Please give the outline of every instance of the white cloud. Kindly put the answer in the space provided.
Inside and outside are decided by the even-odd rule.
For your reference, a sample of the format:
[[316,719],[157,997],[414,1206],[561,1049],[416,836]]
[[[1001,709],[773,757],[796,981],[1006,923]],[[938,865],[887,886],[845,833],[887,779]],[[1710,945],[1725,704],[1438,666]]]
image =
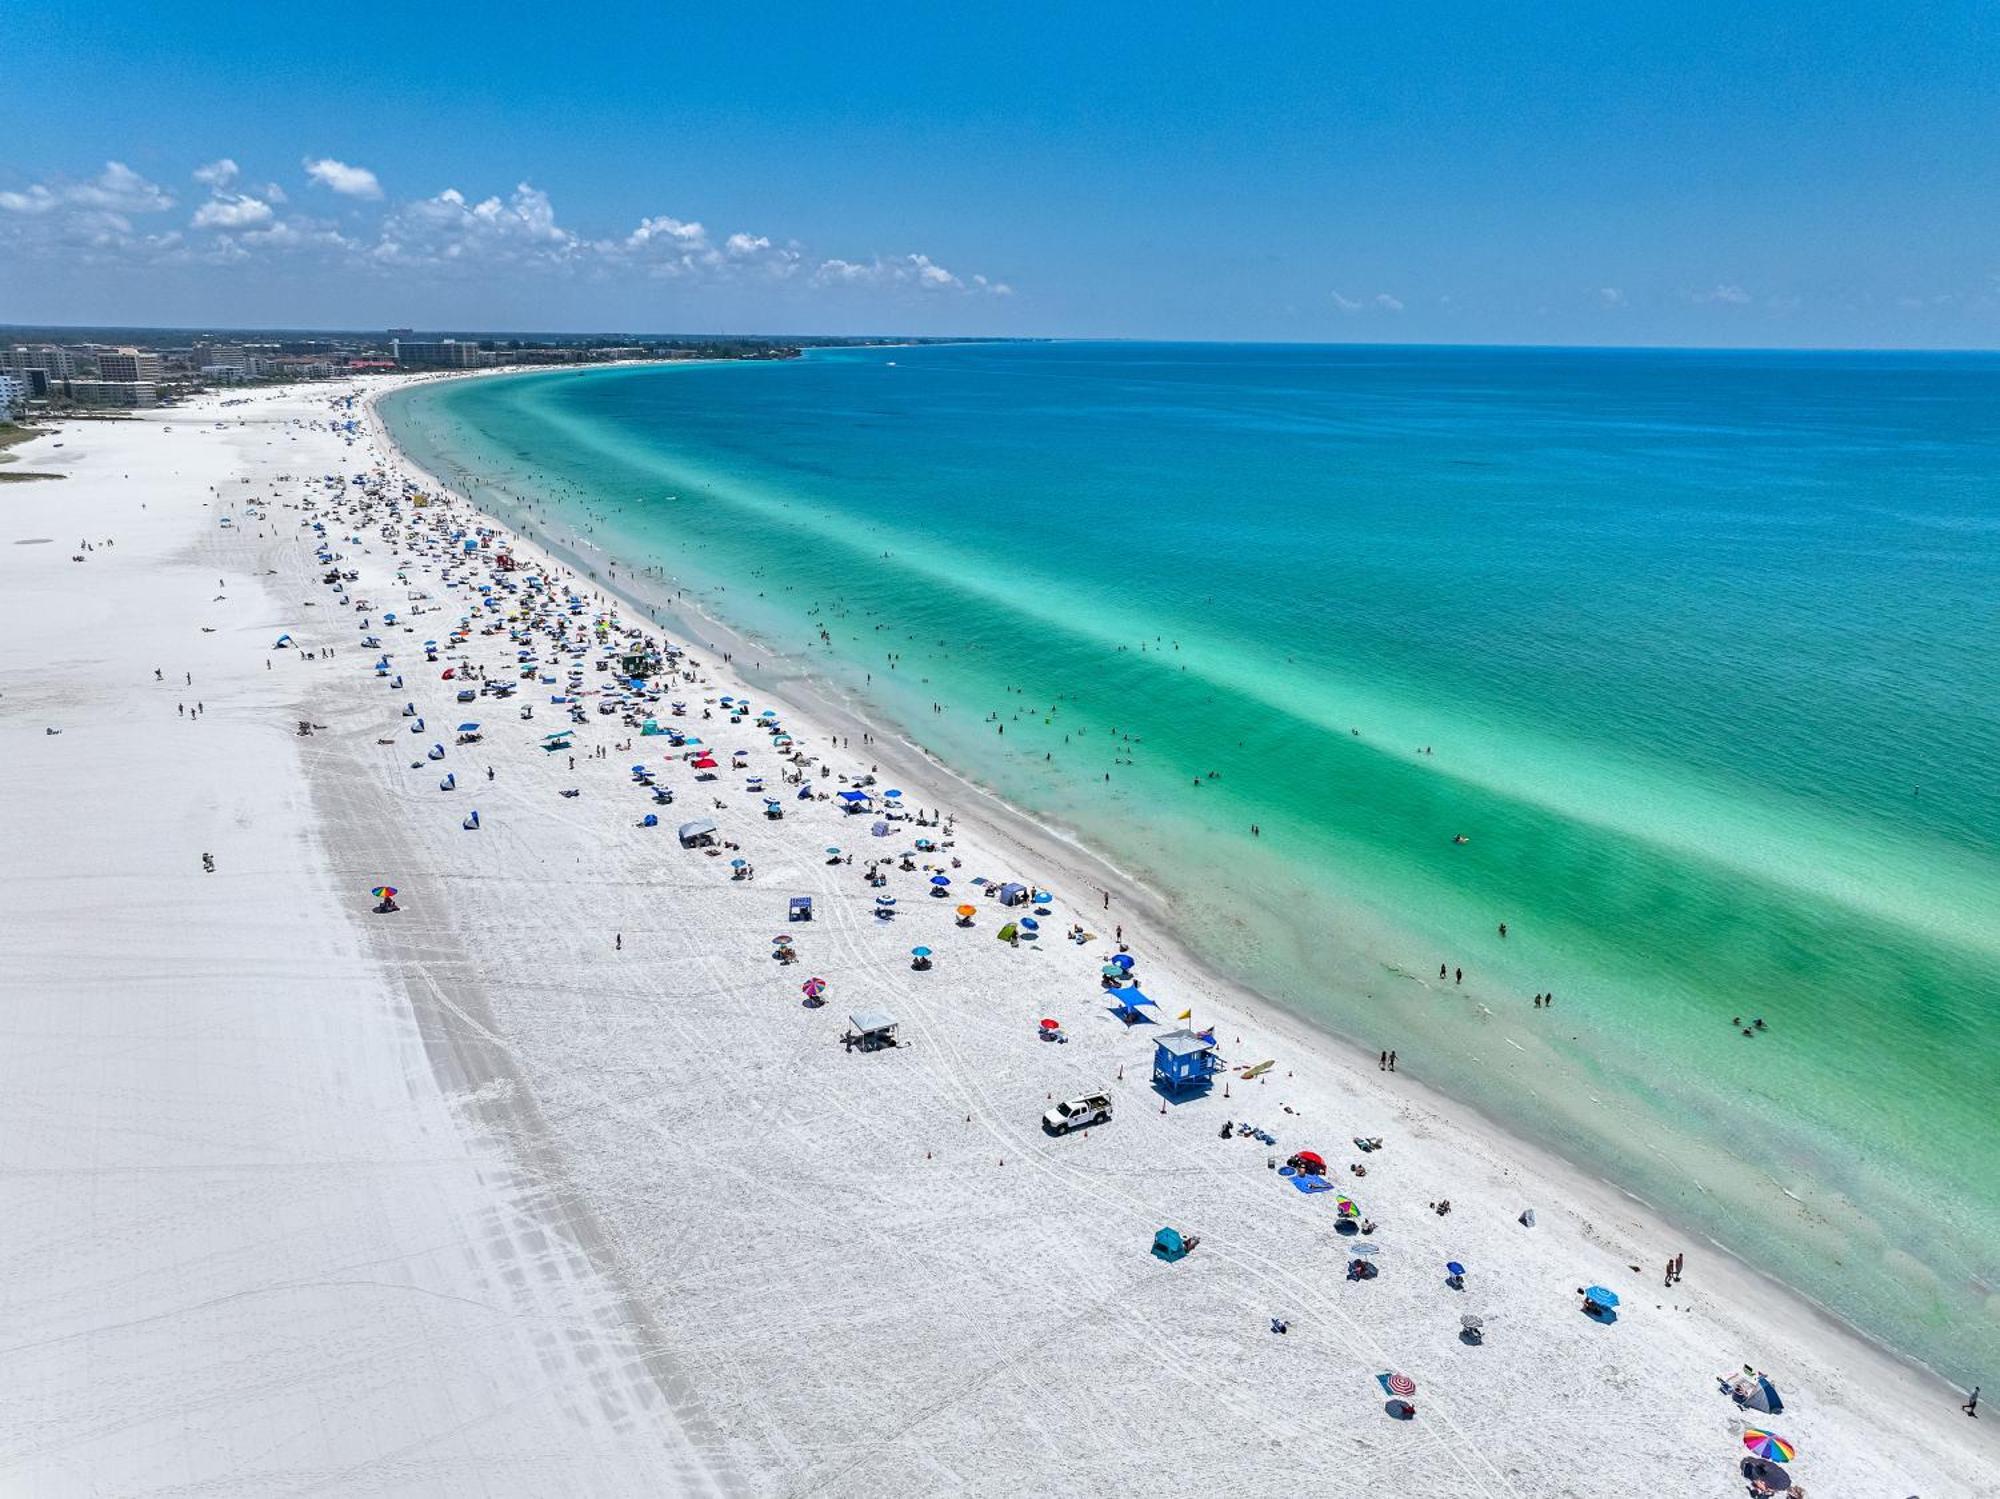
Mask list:
[[1624,291],[1616,287],[1604,287],[1598,289],[1596,295],[1601,306],[1608,308],[1615,308],[1627,305],[1627,299]]
[[1688,299],[1697,304],[1747,305],[1753,300],[1751,296],[1741,285],[1722,283],[1708,290],[1687,293]]
[[1338,310],[1346,314],[1353,314],[1367,311],[1402,312],[1405,305],[1401,300],[1386,292],[1358,298],[1348,298],[1337,290],[1329,293]]
[[522,182],[507,201],[495,196],[471,204],[457,189],[447,189],[431,198],[398,206],[383,218],[378,242],[371,253],[378,262],[405,265],[436,265],[456,263],[568,264],[577,258],[581,246],[576,236],[557,225],[549,195]]
[[175,205],[173,196],[118,161],[110,161],[97,177],[80,183],[33,184],[25,191],[0,192],[0,210],[29,215],[43,215],[66,207],[117,216],[163,211]]
[[[473,200],[453,187],[423,199],[387,202],[372,212],[356,202],[337,224],[279,210],[288,200],[278,184],[246,184],[239,162],[225,156],[203,163],[189,173],[207,192],[188,218],[193,234],[142,232],[132,217],[172,209],[175,197],[121,163],[110,161],[96,177],[78,182],[54,179],[0,192],[0,255],[44,255],[130,268],[168,264],[235,264],[258,256],[377,271],[420,269],[439,275],[486,273],[589,274],[599,278],[652,277],[699,285],[757,280],[889,294],[1008,297],[1013,287],[981,273],[960,273],[919,252],[854,259],[811,252],[796,240],[743,230],[714,236],[700,220],[668,214],[648,215],[627,233],[588,239],[560,223],[548,193],[522,182],[508,195]],[[304,162],[311,181],[351,200],[382,199],[381,184],[369,170],[325,157]]]
[[274,216],[272,206],[250,195],[218,194],[200,206],[191,220],[192,227],[228,231],[252,228],[269,223]]
[[812,277],[815,284],[829,286],[909,287],[928,292],[979,292],[999,296],[1012,295],[1012,288],[1005,283],[992,281],[982,276],[975,276],[969,286],[965,279],[934,261],[927,255],[915,252],[886,258],[878,256],[864,262],[835,257],[821,260]]
[[377,176],[367,168],[348,164],[329,157],[304,161],[304,168],[309,178],[340,195],[362,199],[377,200],[384,196]]

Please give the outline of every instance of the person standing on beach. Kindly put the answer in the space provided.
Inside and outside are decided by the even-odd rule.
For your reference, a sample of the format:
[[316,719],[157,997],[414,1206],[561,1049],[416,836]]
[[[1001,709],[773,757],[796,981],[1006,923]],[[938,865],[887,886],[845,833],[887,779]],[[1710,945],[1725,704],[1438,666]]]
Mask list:
[[1378,1070],[1387,1071],[1388,1054],[1385,1050],[1380,1053],[1378,1060]]
[[1397,1054],[1395,1050],[1391,1050],[1388,1055],[1388,1070],[1392,1072],[1397,1071]]
[[1962,1409],[1968,1416],[1977,1417],[1977,1409],[1981,1387],[1975,1385],[1967,1401],[1963,1403]]

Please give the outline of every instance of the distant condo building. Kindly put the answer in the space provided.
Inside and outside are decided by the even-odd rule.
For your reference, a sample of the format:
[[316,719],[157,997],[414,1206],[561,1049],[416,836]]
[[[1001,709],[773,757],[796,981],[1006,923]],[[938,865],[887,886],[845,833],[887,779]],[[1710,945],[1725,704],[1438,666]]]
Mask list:
[[66,379],[76,375],[78,366],[76,357],[70,350],[54,345],[15,345],[5,355],[5,368],[13,374],[23,375],[32,370],[38,370],[58,379]]
[[247,379],[262,373],[263,360],[250,350],[240,345],[220,344],[196,344],[190,354],[189,363],[205,377]]
[[0,417],[12,418],[21,414],[30,395],[30,386],[25,376],[7,372],[0,372]]
[[156,352],[128,347],[100,352],[96,358],[102,383],[145,383],[157,386],[163,376],[162,357]]
[[[93,380],[79,379],[67,382],[68,395],[78,406],[95,407],[149,407],[158,404],[158,385],[153,379],[137,380],[103,379]],[[158,366],[157,356],[153,356],[153,363]]]
[[492,351],[481,349],[476,343],[449,339],[433,341],[404,339],[399,337],[391,341],[392,356],[397,364],[405,367],[430,368],[480,368],[495,365],[496,357]]

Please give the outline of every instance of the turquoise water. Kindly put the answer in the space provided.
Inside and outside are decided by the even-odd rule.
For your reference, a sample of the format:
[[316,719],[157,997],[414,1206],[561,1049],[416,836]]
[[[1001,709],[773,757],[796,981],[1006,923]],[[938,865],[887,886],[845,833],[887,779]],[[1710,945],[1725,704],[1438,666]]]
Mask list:
[[[1193,945],[1264,991],[1628,1188],[1787,1280],[1884,1342],[1969,1381],[2000,1351],[2000,690],[2000,358],[1954,356],[1367,349],[1059,344],[816,352],[797,362],[553,374],[416,387],[385,406],[412,455],[604,567],[655,567],[712,611],[847,686],[946,760],[1092,844],[1163,892]],[[1769,1022],[1746,1039],[1731,1017]]]

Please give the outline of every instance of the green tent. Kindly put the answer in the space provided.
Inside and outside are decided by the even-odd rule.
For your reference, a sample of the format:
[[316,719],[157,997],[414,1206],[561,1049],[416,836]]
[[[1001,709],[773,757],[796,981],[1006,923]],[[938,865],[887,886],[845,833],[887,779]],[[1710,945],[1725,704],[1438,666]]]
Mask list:
[[1151,1251],[1153,1255],[1169,1263],[1176,1262],[1187,1254],[1190,1246],[1178,1231],[1170,1227],[1163,1227],[1156,1232]]

